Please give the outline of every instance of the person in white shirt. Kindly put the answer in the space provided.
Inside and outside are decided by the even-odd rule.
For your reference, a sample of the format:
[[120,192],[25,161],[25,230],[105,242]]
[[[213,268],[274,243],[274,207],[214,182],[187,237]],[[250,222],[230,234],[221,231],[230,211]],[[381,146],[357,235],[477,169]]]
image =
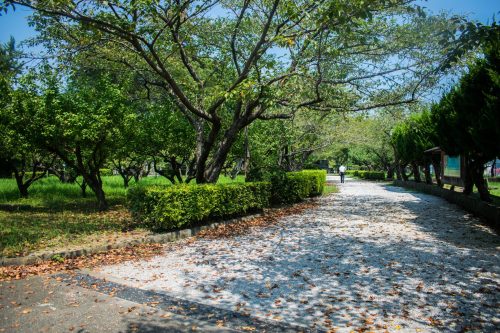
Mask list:
[[346,167],[342,165],[339,168],[339,172],[341,180],[341,183],[344,183],[345,181],[345,175]]

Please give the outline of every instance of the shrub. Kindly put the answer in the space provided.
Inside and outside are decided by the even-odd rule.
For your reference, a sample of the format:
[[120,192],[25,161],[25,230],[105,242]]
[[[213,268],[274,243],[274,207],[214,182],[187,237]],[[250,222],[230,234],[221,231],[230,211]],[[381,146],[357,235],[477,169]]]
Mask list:
[[269,200],[271,196],[271,185],[266,182],[257,182],[253,183],[214,184],[192,185],[179,185],[164,187],[146,187],[138,186],[131,188],[128,192],[128,204],[135,218],[140,220],[148,227],[154,230],[172,230],[194,225],[210,218],[223,218],[245,213],[251,210],[261,209],[269,206]]
[[305,198],[322,194],[326,181],[326,172],[322,170],[305,170],[305,171],[285,173],[275,173],[269,177],[271,182],[252,182],[242,183],[190,185],[183,184],[171,186],[152,186],[148,187],[137,185],[127,191],[128,205],[135,219],[139,220],[147,227],[154,230],[172,230],[188,227],[212,218],[224,218],[245,213],[250,211],[269,207],[271,203],[278,204],[299,202]]
[[385,173],[380,171],[374,171],[354,170],[350,170],[346,171],[346,174],[354,177],[358,177],[363,179],[374,180],[385,180]]
[[301,201],[305,198],[320,195],[322,194],[326,181],[326,170],[304,170],[297,172],[292,172],[276,174],[271,178],[272,190],[272,195],[271,199],[272,203],[277,204],[295,203]]

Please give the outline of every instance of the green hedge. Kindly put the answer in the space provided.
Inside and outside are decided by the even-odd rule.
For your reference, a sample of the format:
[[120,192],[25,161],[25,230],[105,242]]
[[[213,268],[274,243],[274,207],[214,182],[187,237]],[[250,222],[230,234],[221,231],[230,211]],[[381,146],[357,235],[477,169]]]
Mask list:
[[276,175],[271,178],[272,192],[271,202],[275,204],[282,204],[299,202],[306,198],[321,195],[323,191],[326,181],[326,170],[304,170],[297,172],[290,172]]
[[148,227],[154,230],[172,230],[191,226],[210,218],[219,218],[232,216],[245,213],[251,210],[261,209],[269,206],[271,194],[271,184],[266,182],[256,182],[252,183],[219,184],[189,185],[179,185],[164,187],[145,187],[139,186],[131,188],[128,192],[128,203],[134,217],[140,220]]
[[271,177],[270,182],[249,182],[245,183],[189,185],[183,184],[164,187],[157,186],[147,187],[139,185],[131,188],[127,193],[128,205],[135,219],[140,221],[147,227],[154,230],[171,230],[183,228],[195,225],[205,220],[216,218],[226,218],[231,216],[243,214],[249,211],[268,207],[272,204],[295,203],[307,198],[322,194],[326,181],[326,170],[306,170],[301,172],[280,173]]
[[364,179],[373,180],[385,180],[385,173],[380,171],[374,171],[354,170],[347,170],[345,174]]

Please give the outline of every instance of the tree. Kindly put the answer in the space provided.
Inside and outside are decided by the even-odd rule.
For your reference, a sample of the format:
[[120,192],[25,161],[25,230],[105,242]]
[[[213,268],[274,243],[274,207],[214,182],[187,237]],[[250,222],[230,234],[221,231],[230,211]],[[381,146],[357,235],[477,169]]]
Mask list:
[[0,124],[0,139],[1,137],[0,150],[3,158],[9,162],[9,167],[13,172],[21,197],[28,198],[28,188],[36,181],[42,178],[46,175],[48,168],[53,164],[54,160],[53,156],[46,151],[36,146],[31,139],[31,134],[34,128],[30,115],[32,115],[39,106],[39,100],[32,95],[30,91],[19,89],[11,93],[11,101],[7,106],[0,110],[1,119]]
[[439,133],[440,146],[449,154],[463,154],[467,158],[465,186],[464,193],[470,194],[475,183],[482,200],[491,201],[487,186],[483,176],[484,164],[500,155],[500,98],[500,31],[484,45],[484,58],[477,61],[460,80],[457,86],[444,96],[439,103],[432,107],[432,116],[437,125],[437,129]]
[[[424,151],[437,146],[437,139],[436,128],[429,111],[426,110],[412,115],[406,120],[394,128],[391,139],[395,147],[399,159],[405,164],[411,164],[415,181],[420,182],[421,180],[419,166],[423,166],[427,183],[432,183],[430,172],[430,166],[431,162],[430,157],[424,154]],[[435,177],[438,177],[437,172]]]
[[82,69],[74,70],[72,75],[68,76],[64,86],[60,81],[59,73],[55,73],[48,66],[44,66],[40,72],[32,71],[21,81],[19,90],[23,92],[23,98],[19,99],[19,107],[15,107],[15,118],[26,120],[14,129],[18,135],[22,135],[24,141],[32,146],[55,155],[78,174],[82,176],[84,181],[93,191],[98,201],[99,209],[104,210],[108,206],[103,189],[103,185],[99,170],[104,166],[114,145],[114,138],[122,128],[124,120],[130,111],[125,94],[117,84],[112,83],[105,73],[87,73]]
[[3,173],[9,177],[14,174],[21,197],[28,198],[28,189],[33,183],[46,175],[46,170],[53,162],[53,157],[46,152],[33,145],[29,137],[29,132],[33,129],[30,118],[25,116],[38,106],[38,100],[31,98],[30,91],[15,88],[21,67],[17,60],[20,54],[15,47],[15,42],[12,37],[9,42],[0,46],[0,157],[6,169]]
[[299,109],[313,109],[325,112],[364,110],[416,101],[420,90],[433,83],[448,47],[438,44],[438,35],[449,28],[449,21],[440,18],[423,16],[422,11],[408,0],[344,1],[333,0],[319,1],[264,0],[248,1],[187,0],[183,1],[37,1],[24,0],[20,1],[4,1],[4,6],[18,4],[37,10],[33,21],[49,48],[55,46],[70,59],[77,52],[88,52],[140,74],[148,87],[159,87],[165,91],[196,133],[194,168],[197,182],[216,182],[227,158],[241,131],[256,120],[289,118]]

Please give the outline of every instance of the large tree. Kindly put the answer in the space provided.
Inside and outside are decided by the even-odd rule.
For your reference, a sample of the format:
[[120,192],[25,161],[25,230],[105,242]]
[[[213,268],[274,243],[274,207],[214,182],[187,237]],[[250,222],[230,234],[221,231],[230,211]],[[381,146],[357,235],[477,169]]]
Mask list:
[[33,128],[33,123],[28,115],[31,111],[39,106],[36,100],[31,98],[31,92],[18,88],[23,82],[18,77],[22,67],[17,58],[22,54],[16,49],[14,40],[12,37],[8,42],[0,46],[0,160],[3,167],[1,171],[2,176],[9,177],[13,174],[22,197],[28,197],[28,188],[36,181],[45,176],[46,170],[53,162],[53,157],[33,144],[30,139],[30,135]]
[[[56,156],[83,178],[85,182],[94,192],[101,210],[108,207],[99,170],[108,160],[116,142],[114,139],[123,129],[124,120],[131,111],[126,93],[104,73],[88,73],[82,68],[74,70],[62,83],[60,75],[46,66],[40,71],[31,71],[21,80],[16,93],[20,96],[10,109],[12,122],[7,124],[7,129],[22,139],[17,153],[27,151],[31,154],[40,150]],[[31,149],[24,148],[27,144]]]
[[[419,166],[424,168],[426,183],[432,183],[430,171],[430,166],[432,162],[431,157],[424,154],[425,150],[435,147],[437,144],[437,138],[436,127],[432,119],[429,111],[424,110],[412,115],[402,123],[396,126],[392,133],[391,140],[395,148],[396,154],[398,157],[398,163],[405,165],[409,164],[412,168],[415,181],[420,182],[421,180]],[[438,183],[439,183],[437,172],[440,170],[435,170]],[[434,163],[436,169],[437,164]]]
[[500,154],[500,97],[500,31],[485,44],[484,58],[477,61],[460,80],[457,86],[444,96],[439,103],[433,106],[432,115],[437,127],[441,147],[449,154],[463,154],[467,159],[467,168],[464,193],[470,194],[475,184],[481,197],[484,201],[491,201],[486,182],[483,177],[485,163],[497,158]]
[[437,17],[424,17],[421,11],[408,0],[338,1],[247,0],[233,1],[204,0],[164,1],[73,1],[23,0],[4,2],[4,7],[16,3],[37,11],[33,20],[48,48],[56,47],[68,62],[75,53],[88,52],[108,61],[118,63],[142,76],[146,87],[161,87],[196,132],[195,167],[197,182],[216,182],[231,149],[244,128],[257,119],[287,118],[300,109],[313,109],[325,112],[362,110],[415,101],[420,90],[434,83],[437,68],[443,67],[442,54],[450,51],[446,44],[439,44],[443,31],[448,31],[452,23]]

